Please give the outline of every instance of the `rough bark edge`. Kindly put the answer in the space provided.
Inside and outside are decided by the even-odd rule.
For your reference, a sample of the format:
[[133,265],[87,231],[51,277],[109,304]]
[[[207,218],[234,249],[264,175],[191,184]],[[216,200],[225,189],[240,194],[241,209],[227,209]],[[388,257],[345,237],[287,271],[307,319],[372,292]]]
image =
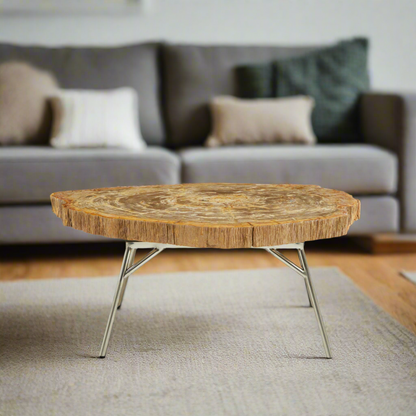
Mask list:
[[351,197],[352,204],[338,206],[342,213],[338,216],[301,221],[261,225],[251,224],[242,224],[230,226],[224,225],[203,225],[172,223],[157,221],[116,219],[84,212],[69,205],[70,201],[52,194],[51,199],[53,212],[61,219],[64,225],[79,230],[96,235],[133,241],[138,241],[171,244],[201,248],[218,248],[225,249],[269,246],[294,243],[338,237],[346,234],[353,222],[360,218],[360,201]]

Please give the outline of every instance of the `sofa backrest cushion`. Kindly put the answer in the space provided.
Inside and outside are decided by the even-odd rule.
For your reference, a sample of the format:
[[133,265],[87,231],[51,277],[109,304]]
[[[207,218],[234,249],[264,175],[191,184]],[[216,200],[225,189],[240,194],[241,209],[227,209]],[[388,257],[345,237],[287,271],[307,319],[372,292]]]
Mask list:
[[216,96],[223,95],[238,95],[236,77],[236,67],[246,64],[264,63],[283,58],[298,56],[318,48],[313,46],[301,47],[251,46],[210,46],[167,44],[162,47],[163,68],[164,100],[168,144],[174,148],[202,145],[209,134],[211,126],[209,107],[210,100]]
[[146,43],[120,47],[63,47],[53,48],[33,46],[21,46],[6,44],[0,44],[0,63],[12,60],[29,62],[36,66],[50,71],[56,76],[61,88],[80,89],[110,89],[122,87],[131,87],[138,91],[140,123],[144,139],[150,144],[164,144],[164,132],[159,97],[159,67],[158,63],[159,45],[152,43]]

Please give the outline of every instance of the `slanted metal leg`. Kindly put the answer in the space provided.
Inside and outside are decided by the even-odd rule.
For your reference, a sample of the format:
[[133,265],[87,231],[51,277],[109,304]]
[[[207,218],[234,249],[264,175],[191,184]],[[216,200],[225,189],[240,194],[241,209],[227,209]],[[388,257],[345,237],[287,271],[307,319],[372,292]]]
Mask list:
[[315,294],[311,279],[310,272],[307,263],[303,244],[299,244],[294,247],[298,252],[301,268],[288,259],[278,251],[274,248],[265,248],[267,251],[280,260],[289,267],[295,271],[303,277],[305,281],[306,290],[307,292],[310,304],[314,310],[321,334],[326,354],[326,358],[332,358],[331,355],[328,339],[325,328],[323,320],[320,312],[318,303]]
[[[120,272],[118,283],[103,339],[101,346],[99,358],[104,358],[106,355],[109,341],[117,309],[121,306],[125,292],[129,276],[146,263],[161,252],[166,248],[191,248],[189,247],[177,246],[168,244],[133,242],[126,242],[126,247]],[[331,358],[331,354],[328,339],[312,283],[309,269],[306,260],[303,243],[296,244],[288,244],[276,247],[261,247],[280,260],[289,267],[295,271],[305,279],[305,284],[310,304],[314,310],[316,316],[323,341],[327,358]],[[281,254],[277,249],[297,249],[301,267],[300,267]],[[137,263],[133,264],[136,251],[137,248],[153,248],[153,250]]]
[[[121,291],[118,304],[117,306],[117,310],[121,308],[125,293],[129,278],[129,276],[128,276],[123,279]],[[135,256],[137,250],[133,248],[132,247],[132,252],[133,252],[130,257],[130,260],[127,266],[127,269],[131,267],[132,266],[134,262]]]
[[[306,281],[305,271],[287,258],[274,248],[266,248],[266,252],[267,251],[296,272],[301,276],[302,276],[305,282],[306,290],[309,301],[309,306],[312,307],[312,305]],[[299,258],[300,259],[299,249],[297,248],[296,248],[298,252]]]
[[126,271],[131,260],[130,260],[134,252],[127,242],[126,246],[122,264],[119,276],[119,279],[116,291],[114,297],[113,303],[108,320],[101,347],[99,357],[104,358],[106,354],[111,333],[115,317],[119,297],[121,293],[125,271]]
[[326,358],[332,358],[328,339],[323,320],[315,294],[311,278],[309,269],[307,264],[305,252],[303,247],[300,249],[298,249],[298,252],[302,268],[305,272],[305,281],[310,301],[311,301],[316,317],[321,334],[326,354]]
[[[309,302],[309,307],[312,307],[312,303],[310,294],[307,282],[306,273],[305,271],[304,280],[305,286]],[[299,260],[301,265],[303,264],[302,261],[301,254],[301,250],[298,249],[297,251]],[[302,267],[303,269],[303,266]]]
[[112,306],[101,346],[99,357],[103,359],[106,355],[109,341],[118,305],[119,305],[123,287],[125,288],[124,280],[126,279],[134,272],[143,265],[162,251],[164,250],[162,249],[155,248],[147,255],[135,265],[132,265],[136,249],[133,248],[131,243],[127,242],[119,277],[119,279]]

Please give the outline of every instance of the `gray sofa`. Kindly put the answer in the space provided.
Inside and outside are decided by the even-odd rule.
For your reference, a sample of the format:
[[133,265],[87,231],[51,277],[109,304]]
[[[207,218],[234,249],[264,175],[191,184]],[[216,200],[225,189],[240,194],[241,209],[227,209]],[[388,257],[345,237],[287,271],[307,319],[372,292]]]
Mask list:
[[133,86],[139,93],[142,133],[149,146],[144,152],[116,149],[84,149],[60,150],[44,146],[0,147],[0,244],[96,241],[105,239],[64,227],[51,211],[48,195],[55,191],[125,185],[172,184],[184,182],[231,182],[316,184],[346,191],[358,197],[362,203],[362,218],[350,228],[350,236],[386,232],[416,232],[416,95],[369,93],[360,102],[363,141],[358,139],[356,144],[304,146],[240,146],[209,149],[202,146],[210,128],[210,117],[207,104],[211,97],[222,94],[237,94],[234,77],[235,67],[240,64],[269,61],[278,58],[298,55],[314,48],[308,47],[234,46],[203,46],[148,43],[114,48],[48,48],[0,44],[0,63],[10,60],[24,60],[53,72],[63,88],[105,89],[126,86]]

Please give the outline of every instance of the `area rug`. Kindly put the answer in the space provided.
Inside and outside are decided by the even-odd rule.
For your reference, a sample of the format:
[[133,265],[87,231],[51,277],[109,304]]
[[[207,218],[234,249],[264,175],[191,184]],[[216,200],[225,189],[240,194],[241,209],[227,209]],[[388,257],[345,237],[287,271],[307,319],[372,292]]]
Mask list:
[[415,283],[416,285],[416,272],[404,271],[402,271],[399,273],[413,283]]
[[303,280],[288,268],[258,270],[140,275],[131,277],[122,310],[118,312],[106,360],[96,358],[108,315],[116,282],[116,278],[69,279],[0,283],[0,415],[96,415],[183,416],[306,415],[311,416],[378,415],[416,415],[416,337],[376,306],[345,276],[333,268],[312,269],[312,273],[332,347],[333,360],[322,358],[324,351],[313,311],[308,306]]

